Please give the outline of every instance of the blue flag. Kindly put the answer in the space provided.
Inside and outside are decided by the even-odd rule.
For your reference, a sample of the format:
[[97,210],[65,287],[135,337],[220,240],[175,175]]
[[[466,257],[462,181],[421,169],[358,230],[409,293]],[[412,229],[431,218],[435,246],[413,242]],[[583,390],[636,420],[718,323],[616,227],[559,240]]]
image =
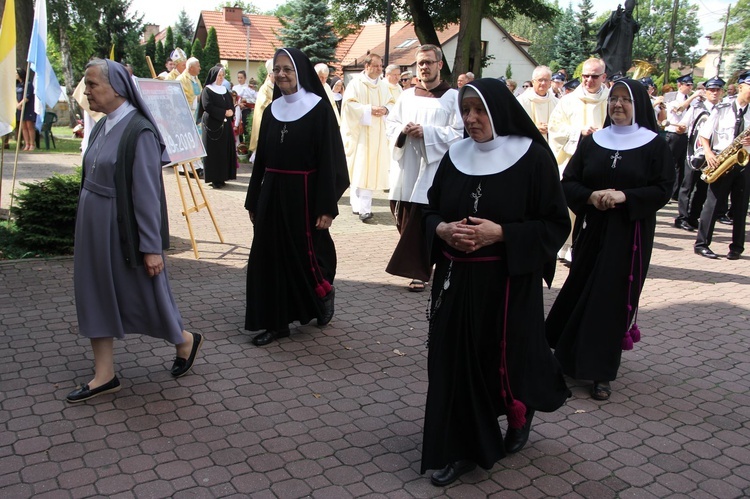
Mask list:
[[57,102],[61,93],[61,88],[50,62],[46,52],[47,36],[47,13],[45,0],[35,0],[35,13],[28,57],[31,69],[35,74],[33,83],[35,92],[34,110],[37,114],[36,127],[40,132],[43,123],[46,106],[53,107]]

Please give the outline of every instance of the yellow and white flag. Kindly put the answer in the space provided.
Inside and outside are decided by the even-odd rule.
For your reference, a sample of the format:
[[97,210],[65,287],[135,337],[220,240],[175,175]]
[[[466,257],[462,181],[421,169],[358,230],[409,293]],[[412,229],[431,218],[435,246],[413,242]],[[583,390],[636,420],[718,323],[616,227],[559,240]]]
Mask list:
[[0,136],[10,133],[15,126],[15,117],[17,100],[16,95],[16,36],[14,0],[6,0],[0,31]]

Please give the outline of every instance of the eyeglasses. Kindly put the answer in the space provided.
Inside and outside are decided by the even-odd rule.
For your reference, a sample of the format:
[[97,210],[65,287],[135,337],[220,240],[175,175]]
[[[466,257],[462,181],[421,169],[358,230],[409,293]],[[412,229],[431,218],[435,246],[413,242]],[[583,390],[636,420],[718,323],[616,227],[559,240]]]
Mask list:
[[603,75],[603,73],[601,74],[583,74],[580,76],[584,79],[597,79]]
[[618,103],[619,102],[623,104],[632,104],[632,99],[631,99],[627,97],[616,97],[612,96],[608,98],[608,101],[610,105],[614,105]]
[[542,79],[535,79],[534,81],[538,82],[539,83],[550,83],[551,81],[550,79],[546,79],[540,78]]
[[274,67],[272,71],[274,75],[277,75],[282,73],[282,72],[288,75],[291,74],[295,73],[295,72],[294,68],[290,67]]
[[410,80],[409,78],[401,78],[400,81],[402,82],[406,82]]
[[439,61],[425,60],[421,60],[423,61],[418,61],[417,64],[419,66],[431,66],[437,63]]

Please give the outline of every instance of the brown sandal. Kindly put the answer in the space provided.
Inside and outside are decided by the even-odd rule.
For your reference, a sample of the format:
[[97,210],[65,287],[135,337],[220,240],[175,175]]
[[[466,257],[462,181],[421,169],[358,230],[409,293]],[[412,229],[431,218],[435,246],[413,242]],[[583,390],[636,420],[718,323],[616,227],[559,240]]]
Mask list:
[[592,399],[604,401],[609,399],[612,391],[609,382],[596,382],[596,380],[592,386],[591,393]]

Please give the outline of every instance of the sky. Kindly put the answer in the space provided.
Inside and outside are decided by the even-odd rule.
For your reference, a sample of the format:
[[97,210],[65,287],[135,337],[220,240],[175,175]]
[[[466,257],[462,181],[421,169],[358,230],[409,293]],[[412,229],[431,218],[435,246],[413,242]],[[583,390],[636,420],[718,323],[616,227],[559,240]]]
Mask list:
[[[136,11],[144,16],[144,22],[158,24],[162,29],[167,26],[174,25],[178,18],[180,11],[184,8],[191,20],[196,23],[201,10],[211,10],[224,1],[217,0],[132,0],[131,12]],[[691,4],[698,6],[698,15],[704,35],[722,28],[727,7],[731,3],[736,3],[736,0],[689,0]],[[625,3],[615,0],[592,0],[597,14],[611,11],[617,8],[618,3]],[[250,0],[262,11],[270,10],[285,2],[285,0]],[[706,48],[706,42],[702,37],[697,47]],[[572,0],[574,11],[580,0]],[[567,4],[566,0],[559,0],[561,7]]]

